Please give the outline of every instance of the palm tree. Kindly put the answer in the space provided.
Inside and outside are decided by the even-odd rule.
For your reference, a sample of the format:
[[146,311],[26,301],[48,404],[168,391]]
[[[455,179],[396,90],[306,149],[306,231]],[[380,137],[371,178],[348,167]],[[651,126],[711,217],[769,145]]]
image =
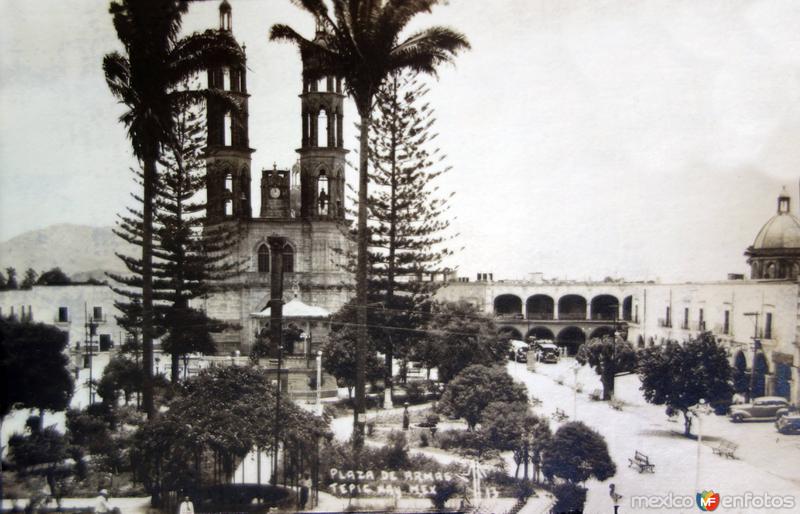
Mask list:
[[[164,147],[174,147],[174,113],[180,106],[201,102],[211,94],[229,100],[222,92],[182,90],[181,85],[209,67],[244,64],[243,52],[228,31],[208,31],[179,38],[182,15],[187,12],[190,0],[117,0],[110,3],[110,12],[118,38],[124,47],[124,52],[111,52],[104,57],[103,68],[107,84],[113,95],[128,108],[119,119],[127,128],[134,155],[143,166],[142,259],[141,263],[142,285],[142,349],[144,374],[143,395],[143,407],[150,418],[156,413],[153,398],[153,284],[152,253],[154,197],[157,191],[157,162]],[[231,99],[229,108],[235,108]]]
[[304,63],[304,79],[316,80],[325,76],[336,76],[344,79],[348,94],[354,99],[360,119],[360,151],[358,197],[356,294],[358,331],[356,353],[357,357],[356,402],[354,415],[355,433],[363,437],[363,423],[359,423],[359,413],[365,412],[364,398],[365,354],[367,334],[367,241],[368,138],[374,97],[385,78],[394,72],[406,69],[435,75],[437,66],[452,61],[459,50],[470,48],[465,35],[444,27],[432,27],[412,34],[401,41],[400,33],[416,15],[430,11],[439,0],[332,0],[333,15],[324,0],[292,0],[316,19],[319,33],[313,40],[305,39],[289,26],[277,24],[271,28],[270,39],[293,42],[299,47]]

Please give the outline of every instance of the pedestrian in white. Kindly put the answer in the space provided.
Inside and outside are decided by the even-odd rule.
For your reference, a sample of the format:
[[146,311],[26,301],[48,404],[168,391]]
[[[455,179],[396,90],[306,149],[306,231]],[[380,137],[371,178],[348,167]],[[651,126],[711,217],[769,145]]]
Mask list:
[[179,508],[178,514],[194,514],[194,507],[192,502],[188,496],[184,496],[183,500]]
[[614,506],[614,514],[618,513],[619,506],[619,502],[622,497],[623,496],[617,493],[615,488],[615,484],[609,484],[609,494],[613,502]]
[[105,489],[101,489],[98,494],[98,496],[96,499],[96,505],[94,511],[96,513],[108,513],[113,512],[108,502],[108,491]]

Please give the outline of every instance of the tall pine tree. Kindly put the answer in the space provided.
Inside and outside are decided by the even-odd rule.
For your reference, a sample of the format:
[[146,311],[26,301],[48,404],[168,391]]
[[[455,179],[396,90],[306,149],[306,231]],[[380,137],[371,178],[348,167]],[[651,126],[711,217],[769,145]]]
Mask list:
[[[205,167],[203,157],[205,126],[201,113],[186,106],[174,115],[175,137],[173,143],[163,151],[159,164],[161,169],[155,201],[153,262],[154,316],[157,336],[162,337],[162,349],[171,356],[171,373],[173,383],[178,382],[181,356],[191,353],[214,354],[216,349],[211,333],[223,329],[225,325],[208,317],[204,312],[190,306],[191,300],[205,297],[225,280],[239,271],[239,264],[229,255],[238,238],[238,233],[226,225],[205,226],[202,215],[206,205],[197,198],[203,187]],[[120,256],[132,274],[127,276],[111,275],[113,279],[124,286],[113,289],[126,299],[115,304],[122,314],[117,320],[137,341],[141,319],[141,264],[139,259]],[[140,246],[142,221],[138,211],[129,208],[129,215],[120,217],[115,233],[130,243]]]
[[384,82],[376,97],[369,140],[369,159],[372,165],[370,194],[368,202],[369,258],[368,294],[370,331],[385,359],[385,373],[386,389],[391,391],[393,375],[392,362],[395,357],[405,357],[422,335],[418,329],[428,320],[431,298],[440,284],[431,280],[433,275],[445,272],[443,261],[453,253],[446,245],[454,236],[448,233],[449,222],[445,217],[451,195],[442,195],[434,181],[450,169],[444,163],[446,156],[432,143],[436,136],[434,111],[426,101],[427,87],[413,71],[391,74]]

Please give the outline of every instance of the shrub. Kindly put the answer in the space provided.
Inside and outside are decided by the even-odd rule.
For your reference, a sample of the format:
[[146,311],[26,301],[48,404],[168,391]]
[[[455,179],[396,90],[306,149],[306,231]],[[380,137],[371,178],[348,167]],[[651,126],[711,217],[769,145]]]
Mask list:
[[462,492],[462,489],[460,485],[454,481],[438,481],[434,483],[436,493],[429,496],[435,508],[439,510],[443,509],[447,501],[452,497]]
[[583,512],[586,497],[587,489],[571,482],[564,482],[553,487],[552,491],[556,498],[556,501],[551,512]]
[[420,433],[420,439],[419,446],[421,447],[425,447],[429,446],[428,434],[424,431],[423,431],[421,432]]

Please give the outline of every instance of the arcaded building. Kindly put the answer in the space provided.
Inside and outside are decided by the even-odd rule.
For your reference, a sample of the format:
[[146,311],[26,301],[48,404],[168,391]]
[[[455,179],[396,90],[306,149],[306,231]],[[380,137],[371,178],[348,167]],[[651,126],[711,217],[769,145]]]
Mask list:
[[[249,139],[247,69],[243,66],[235,69],[217,68],[208,70],[208,86],[221,89],[238,98],[241,108],[236,112],[227,111],[218,101],[209,100],[207,111],[207,215],[209,223],[226,225],[241,238],[234,256],[242,263],[243,272],[232,281],[226,291],[206,299],[203,304],[209,315],[238,326],[220,335],[217,342],[220,352],[239,350],[245,354],[255,341],[259,321],[252,315],[266,308],[269,297],[271,250],[266,238],[273,235],[284,236],[287,242],[281,250],[283,259],[285,302],[295,298],[335,313],[350,297],[351,276],[343,268],[345,253],[350,247],[344,204],[344,176],[346,151],[343,146],[343,109],[344,97],[341,79],[330,77],[321,80],[303,82],[300,96],[301,118],[298,122],[299,161],[289,169],[263,169],[257,178],[251,170],[251,156],[254,150]],[[226,1],[220,5],[220,30],[232,31],[232,9]],[[252,213],[251,180],[259,179],[260,213]],[[316,37],[325,37],[319,30]]]
[[725,281],[667,284],[648,282],[587,282],[547,280],[540,274],[534,274],[526,280],[494,281],[491,274],[481,273],[474,282],[463,279],[448,282],[438,293],[439,300],[466,300],[496,320],[498,331],[520,339],[527,338],[550,339],[563,348],[565,354],[573,355],[586,340],[619,331],[637,348],[661,344],[667,340],[683,341],[709,330],[727,349],[733,366],[747,377],[755,395],[782,395],[796,404],[800,403],[800,250],[800,221],[792,214],[789,196],[783,193],[778,198],[777,214],[766,222],[745,254],[751,267],[751,278],[731,274]]

